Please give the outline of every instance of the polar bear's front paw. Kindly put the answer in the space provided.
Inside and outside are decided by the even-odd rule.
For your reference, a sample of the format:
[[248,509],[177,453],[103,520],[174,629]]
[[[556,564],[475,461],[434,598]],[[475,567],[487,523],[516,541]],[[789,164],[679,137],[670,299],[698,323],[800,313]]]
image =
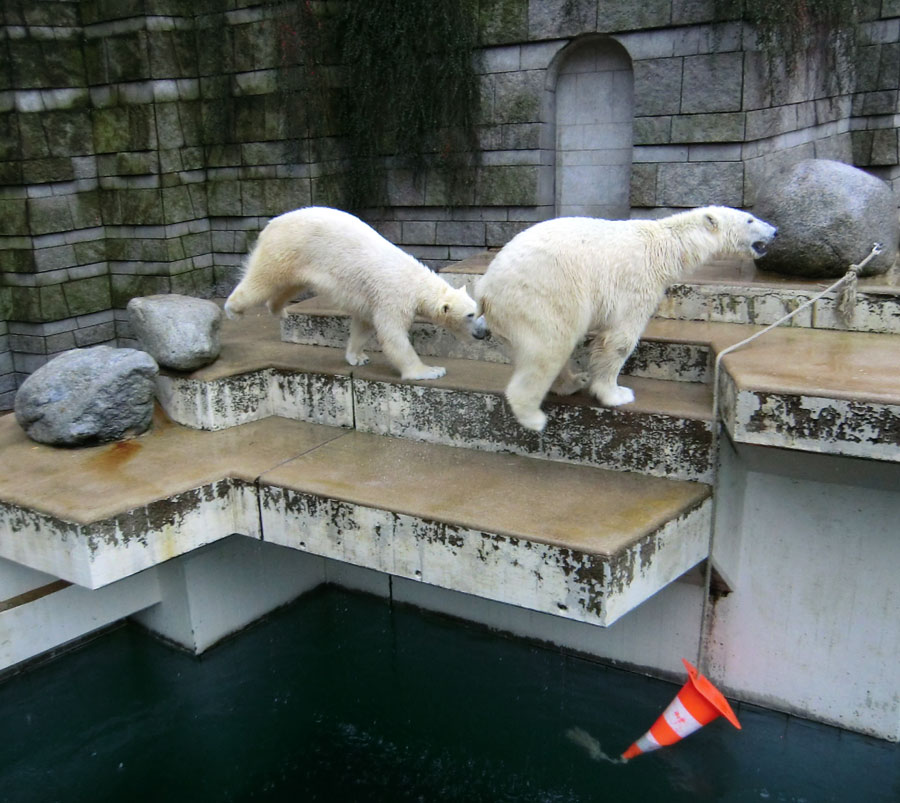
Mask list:
[[355,366],[363,366],[368,364],[370,360],[369,356],[364,353],[360,353],[356,354],[346,353],[345,357],[348,364]]
[[438,366],[423,366],[421,370],[407,372],[403,372],[402,379],[409,380],[427,380],[441,378],[446,374],[446,368]]
[[629,388],[617,385],[610,388],[605,388],[599,391],[595,391],[596,396],[602,405],[609,407],[614,407],[624,405],[633,402],[635,398],[634,392]]

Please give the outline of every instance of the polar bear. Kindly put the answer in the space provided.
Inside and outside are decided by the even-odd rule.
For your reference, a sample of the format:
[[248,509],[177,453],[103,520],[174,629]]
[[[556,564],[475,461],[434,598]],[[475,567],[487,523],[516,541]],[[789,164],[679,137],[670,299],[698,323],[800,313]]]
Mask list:
[[[726,207],[711,206],[686,211],[657,220],[613,221],[580,217],[558,218],[539,223],[518,234],[500,250],[476,285],[475,296],[491,332],[509,345],[514,369],[505,394],[516,419],[526,428],[541,432],[547,420],[539,405],[549,390],[566,395],[586,387],[604,406],[618,406],[634,401],[633,390],[617,385],[617,376],[670,283],[685,271],[717,255],[732,254],[757,258],[763,256],[777,229],[745,212]],[[590,332],[592,336],[588,373],[575,373],[569,360],[573,350]]]
[[229,317],[236,317],[254,305],[266,302],[270,312],[277,315],[301,289],[309,289],[351,315],[350,332],[345,354],[348,363],[357,366],[368,363],[364,345],[375,333],[386,357],[404,379],[434,379],[445,375],[446,368],[424,364],[410,344],[408,332],[417,314],[459,336],[485,337],[484,317],[476,316],[476,304],[464,288],[457,290],[409,254],[394,245],[357,217],[339,210],[322,207],[306,207],[280,215],[267,223],[250,255],[244,276],[226,301],[225,310]]

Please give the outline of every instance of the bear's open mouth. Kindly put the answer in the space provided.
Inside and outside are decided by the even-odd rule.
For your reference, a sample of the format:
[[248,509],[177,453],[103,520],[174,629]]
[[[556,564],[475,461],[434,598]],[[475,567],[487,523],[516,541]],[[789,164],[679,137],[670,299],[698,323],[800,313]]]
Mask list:
[[754,257],[759,258],[765,256],[767,252],[768,247],[768,243],[764,241],[760,240],[755,242],[751,244],[751,249],[754,255]]

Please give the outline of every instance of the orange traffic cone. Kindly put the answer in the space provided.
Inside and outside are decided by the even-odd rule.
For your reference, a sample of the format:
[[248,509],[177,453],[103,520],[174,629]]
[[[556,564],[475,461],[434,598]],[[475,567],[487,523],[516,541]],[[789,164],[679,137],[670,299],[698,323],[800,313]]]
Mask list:
[[688,680],[673,700],[647,733],[635,742],[621,756],[626,760],[677,742],[720,716],[725,716],[736,728],[741,729],[739,721],[725,698],[705,676],[699,674],[696,668],[687,661],[682,659],[689,676]]

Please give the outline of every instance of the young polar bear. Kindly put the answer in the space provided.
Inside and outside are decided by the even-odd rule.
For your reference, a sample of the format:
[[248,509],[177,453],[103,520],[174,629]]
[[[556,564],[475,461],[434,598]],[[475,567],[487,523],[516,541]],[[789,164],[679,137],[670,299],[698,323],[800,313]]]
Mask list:
[[484,319],[476,316],[476,305],[465,289],[455,289],[412,256],[402,251],[357,217],[333,208],[309,207],[286,213],[271,220],[261,233],[249,257],[245,275],[226,301],[225,312],[232,318],[265,301],[271,314],[278,314],[301,289],[310,289],[352,316],[345,356],[350,365],[365,365],[369,359],[362,349],[375,333],[389,362],[398,370],[403,379],[437,379],[446,373],[443,367],[424,365],[410,343],[408,332],[417,314],[461,336],[485,337]]
[[[737,209],[711,206],[683,212],[658,220],[613,221],[578,217],[552,219],[535,225],[517,235],[497,254],[476,286],[475,295],[491,332],[509,344],[514,368],[505,396],[521,426],[540,432],[548,420],[539,405],[548,391],[569,395],[589,385],[590,391],[604,406],[618,406],[634,401],[633,390],[617,385],[617,377],[668,286],[677,276],[716,255],[734,254],[759,258],[777,233],[775,227]],[[574,373],[568,357],[589,332],[593,334],[588,373]]]

